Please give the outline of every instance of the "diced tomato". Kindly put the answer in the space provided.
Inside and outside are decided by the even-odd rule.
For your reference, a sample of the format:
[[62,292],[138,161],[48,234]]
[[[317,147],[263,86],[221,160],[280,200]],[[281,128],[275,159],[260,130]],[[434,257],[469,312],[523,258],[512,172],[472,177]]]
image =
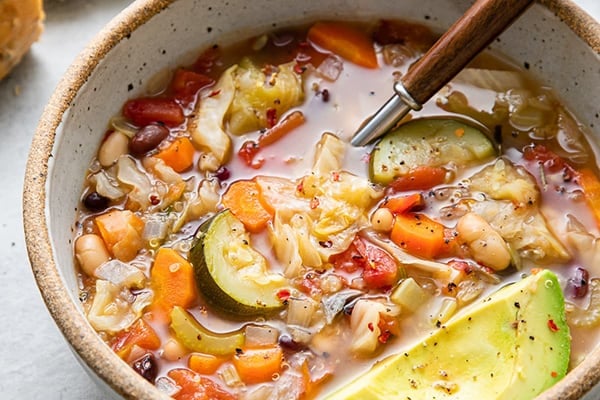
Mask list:
[[574,171],[570,165],[562,158],[552,151],[547,148],[545,145],[538,145],[526,147],[523,152],[524,159],[531,161],[540,161],[548,171],[552,173],[559,172],[566,169],[566,170],[574,173]]
[[221,55],[219,47],[215,45],[206,50],[198,57],[193,66],[193,69],[198,72],[205,75],[210,75],[214,71],[219,59],[220,59]]
[[145,126],[154,123],[163,123],[168,126],[176,126],[182,124],[185,119],[182,107],[174,100],[167,98],[139,98],[127,101],[123,108],[123,114],[135,124],[139,126]]
[[235,400],[235,396],[225,390],[219,385],[208,378],[202,376],[190,370],[184,368],[172,369],[167,373],[168,377],[174,380],[177,385],[182,389],[172,397],[176,400]]
[[398,272],[398,264],[389,254],[382,249],[369,242],[363,241],[365,245],[365,249],[363,255],[366,261],[363,271],[362,276],[368,288],[375,289],[384,289],[389,288],[396,283]]
[[210,86],[215,82],[213,79],[203,74],[181,68],[179,68],[175,73],[171,83],[171,90],[176,99],[185,102],[191,102],[200,89]]
[[152,327],[145,322],[141,317],[129,329],[119,332],[118,334],[113,340],[111,346],[114,352],[118,354],[123,359],[127,359],[134,345],[141,347],[148,350],[157,350],[160,346],[160,339]]
[[414,194],[396,197],[389,198],[384,202],[382,206],[390,210],[393,214],[397,214],[404,213],[410,211],[417,211],[422,210],[425,205],[424,199],[421,193],[414,193]]
[[332,256],[329,261],[333,264],[335,268],[339,268],[349,272],[354,272],[362,268],[361,275],[368,288],[373,289],[383,289],[391,287],[396,282],[398,274],[398,264],[387,252],[372,243],[365,240],[357,236],[347,250],[339,254]]
[[412,190],[426,190],[445,182],[446,172],[443,168],[423,166],[419,166],[410,170],[407,174],[397,178],[389,184],[389,188],[394,192]]

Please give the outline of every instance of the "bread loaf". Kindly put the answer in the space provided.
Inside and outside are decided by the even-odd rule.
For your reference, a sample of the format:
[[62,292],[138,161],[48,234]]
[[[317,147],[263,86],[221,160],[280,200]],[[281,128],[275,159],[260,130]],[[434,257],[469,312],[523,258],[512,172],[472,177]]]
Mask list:
[[6,76],[15,65],[19,63],[24,54],[28,51],[33,42],[37,40],[42,31],[43,27],[44,14],[42,4],[42,0],[0,0],[0,79]]

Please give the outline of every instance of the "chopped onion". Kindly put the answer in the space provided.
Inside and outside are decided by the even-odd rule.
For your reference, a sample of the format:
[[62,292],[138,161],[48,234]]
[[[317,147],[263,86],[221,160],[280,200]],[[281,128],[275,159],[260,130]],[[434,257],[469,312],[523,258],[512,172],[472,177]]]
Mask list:
[[241,398],[243,400],[266,400],[273,399],[273,394],[276,394],[276,390],[273,384],[264,384],[250,391],[243,394]]
[[151,248],[158,248],[167,236],[172,221],[164,215],[155,215],[157,216],[148,217],[145,222],[142,238],[147,241]]
[[166,395],[171,397],[175,395],[181,391],[181,389],[174,381],[167,377],[162,376],[155,381],[155,385],[160,392]]
[[336,81],[343,70],[343,63],[337,56],[330,55],[317,67],[316,72],[319,76],[327,80],[332,81]]
[[94,272],[96,278],[108,281],[115,285],[122,287],[127,287],[129,288],[134,287],[138,288],[143,286],[145,276],[143,272],[137,268],[127,263],[125,263],[116,259],[113,259],[99,266]]
[[422,305],[431,298],[431,295],[424,289],[412,278],[407,278],[401,282],[397,288],[391,293],[390,299],[394,304],[400,305],[402,309],[410,313],[414,312]]
[[227,364],[219,373],[219,375],[226,385],[230,387],[234,387],[244,385],[235,367],[231,364]]
[[245,345],[249,347],[262,347],[276,344],[278,340],[279,335],[279,331],[275,328],[267,325],[247,325],[245,328]]
[[291,325],[296,325],[304,327],[309,327],[310,325],[316,310],[316,303],[313,301],[308,299],[290,298],[288,301],[287,323]]
[[395,44],[384,45],[382,52],[385,63],[394,67],[398,67],[402,66],[411,60],[417,57],[419,53],[413,48],[409,46],[402,44],[395,43]]

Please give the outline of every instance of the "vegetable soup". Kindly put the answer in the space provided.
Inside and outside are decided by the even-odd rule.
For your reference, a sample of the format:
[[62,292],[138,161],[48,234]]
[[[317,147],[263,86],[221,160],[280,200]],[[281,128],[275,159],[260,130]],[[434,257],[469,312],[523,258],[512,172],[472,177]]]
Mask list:
[[562,378],[588,354],[598,340],[600,281],[599,261],[600,181],[593,147],[579,123],[551,90],[505,59],[487,52],[479,56],[417,113],[411,113],[378,142],[357,149],[348,143],[359,125],[390,97],[393,85],[436,39],[425,26],[400,21],[382,20],[369,23],[324,22],[267,33],[225,48],[216,45],[202,51],[195,62],[168,72],[169,78],[153,82],[147,94],[126,101],[120,114],[113,117],[86,174],[74,245],[80,283],[80,301],[91,325],[118,356],[161,391],[177,399],[194,399],[429,398],[532,398]]

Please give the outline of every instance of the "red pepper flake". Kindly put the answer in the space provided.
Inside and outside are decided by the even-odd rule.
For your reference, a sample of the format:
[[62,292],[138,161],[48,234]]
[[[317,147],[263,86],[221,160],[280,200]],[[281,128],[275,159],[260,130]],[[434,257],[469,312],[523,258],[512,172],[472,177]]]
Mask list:
[[219,88],[218,90],[214,90],[207,96],[209,97],[213,97],[219,95],[221,91]]
[[287,301],[290,297],[291,296],[291,292],[287,289],[282,289],[277,293],[277,297],[283,302]]
[[374,326],[372,322],[369,322],[368,324],[368,328],[372,333],[374,330]]
[[318,198],[316,197],[315,197],[311,199],[310,203],[310,207],[311,209],[315,209],[319,206],[320,202]]
[[361,158],[361,162],[366,163],[366,164],[370,163],[370,153],[365,153]]
[[559,328],[551,318],[549,321],[548,319],[548,325],[549,329],[553,332],[555,332],[559,331]]
[[378,341],[383,344],[387,343],[388,340],[391,335],[392,334],[388,331],[384,331],[378,338]]
[[336,182],[339,182],[340,180],[340,176],[339,172],[335,171],[333,171],[332,174],[332,180]]
[[330,97],[330,93],[329,93],[328,89],[323,89],[321,93],[323,103],[324,102],[329,102]]
[[274,108],[270,108],[266,111],[267,125],[270,129],[271,128],[276,125],[277,119],[277,110]]
[[298,192],[302,194],[304,194],[303,181],[302,179],[301,182],[297,185],[296,190]]
[[558,374],[556,371],[552,371],[551,374],[552,377],[555,378],[559,375]]

